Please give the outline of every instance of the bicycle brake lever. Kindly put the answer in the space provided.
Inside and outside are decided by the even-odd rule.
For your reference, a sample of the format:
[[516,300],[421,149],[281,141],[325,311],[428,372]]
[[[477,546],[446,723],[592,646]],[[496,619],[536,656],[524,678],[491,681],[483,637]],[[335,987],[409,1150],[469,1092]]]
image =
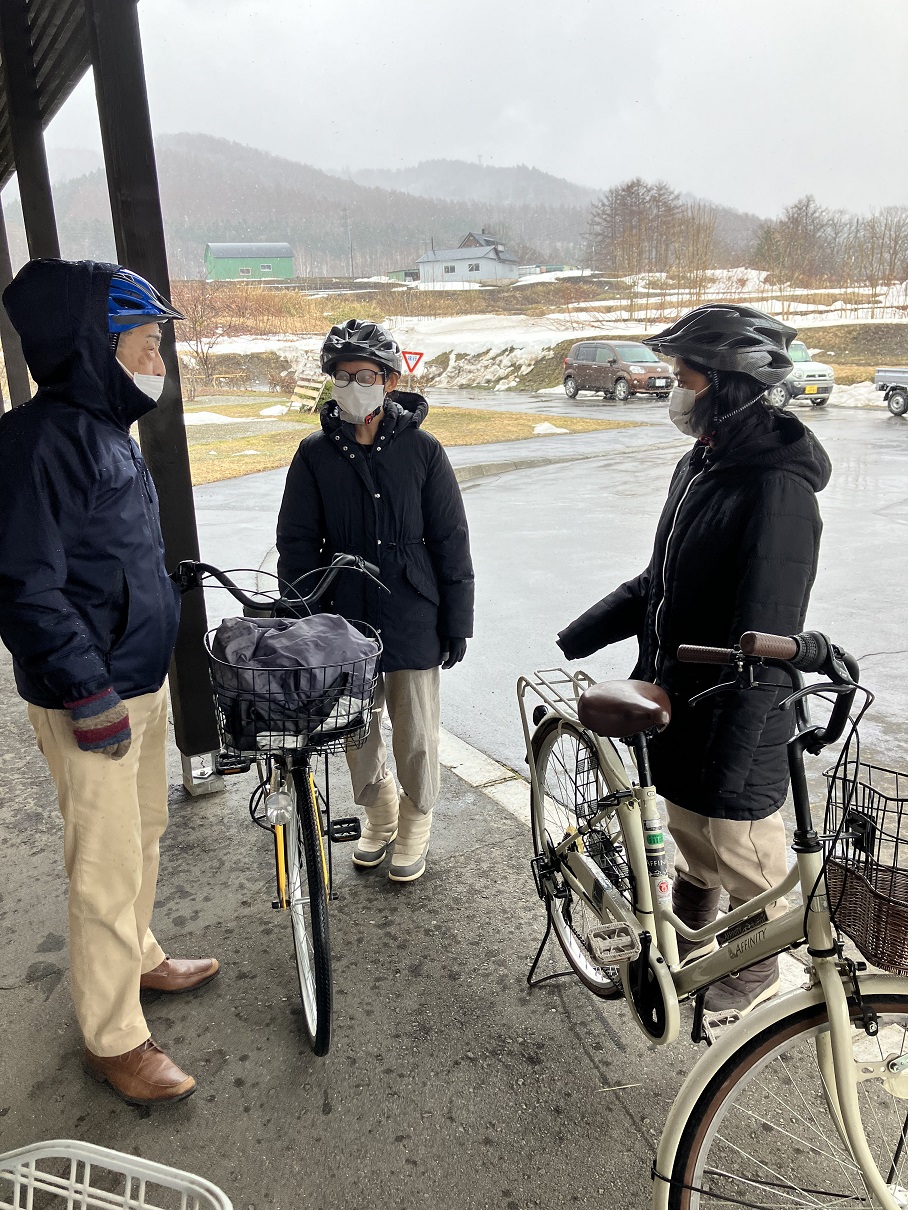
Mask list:
[[181,595],[191,590],[202,586],[202,578],[198,562],[191,560],[184,560],[179,563],[168,576],[179,588]]
[[853,684],[832,684],[828,682],[807,686],[795,692],[781,702],[778,707],[781,710],[786,710],[792,705],[809,696],[823,694],[841,694],[850,692],[853,688]]
[[736,681],[726,682],[703,691],[688,700],[688,706],[694,706],[706,699],[724,692],[766,688],[767,689],[777,689],[778,686],[759,682],[753,679],[753,670],[749,665]]

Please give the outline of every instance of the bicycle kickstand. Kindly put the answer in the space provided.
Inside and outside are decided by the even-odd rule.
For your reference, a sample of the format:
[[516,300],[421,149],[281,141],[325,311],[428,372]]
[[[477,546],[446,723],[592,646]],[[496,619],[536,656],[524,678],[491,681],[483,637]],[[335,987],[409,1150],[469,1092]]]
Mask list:
[[531,988],[536,987],[553,980],[569,976],[574,973],[569,970],[558,972],[535,978],[534,975],[551,934],[552,927],[551,906],[546,901],[546,928],[542,939],[537,950],[526,979],[527,985]]

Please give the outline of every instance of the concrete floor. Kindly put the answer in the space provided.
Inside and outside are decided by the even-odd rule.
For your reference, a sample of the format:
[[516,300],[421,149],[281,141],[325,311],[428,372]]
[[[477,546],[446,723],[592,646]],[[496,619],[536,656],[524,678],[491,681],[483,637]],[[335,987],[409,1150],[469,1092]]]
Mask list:
[[[271,911],[269,838],[247,820],[248,777],[209,799],[186,800],[172,752],[172,824],[165,840],[156,929],[170,953],[215,954],[225,963],[222,977],[195,996],[150,998],[146,1009],[155,1036],[201,1082],[198,1095],[166,1112],[129,1110],[80,1072],[79,1039],[69,1000],[61,837],[53,791],[2,657],[0,661],[0,758],[3,762],[0,864],[0,1151],[49,1137],[79,1137],[193,1170],[221,1185],[241,1210],[358,1210],[365,1203],[515,1210],[540,1206],[646,1207],[650,1160],[671,1100],[698,1052],[684,1039],[658,1053],[632,1028],[624,1005],[599,1003],[571,979],[528,992],[524,980],[543,922],[528,874],[529,840],[525,825],[488,796],[446,772],[429,873],[412,887],[393,887],[380,872],[359,877],[338,848],[338,900],[331,909],[337,1015],[334,1045],[327,1059],[314,1059],[303,1041],[288,924]],[[517,673],[555,662],[554,630],[645,562],[670,468],[683,445],[649,404],[626,408],[656,422],[606,449],[586,438],[545,438],[551,456],[573,450],[596,458],[486,478],[465,490],[478,572],[477,634],[464,664],[444,678],[444,720],[451,730],[517,768],[520,764],[514,684]],[[879,691],[879,707],[865,734],[868,748],[893,763],[905,764],[902,612],[906,562],[908,425],[887,416],[830,410],[809,417],[834,458],[835,478],[821,500],[827,528],[811,619],[864,658],[866,681]],[[284,472],[272,472],[198,489],[203,554],[223,566],[260,565],[268,556]],[[596,675],[626,675],[633,653],[619,648],[589,663]],[[553,950],[545,969],[561,967]],[[478,454],[452,450],[455,461]]]
[[[359,1210],[365,1204],[514,1210],[545,1205],[643,1207],[649,1196],[649,1166],[659,1131],[678,1085],[698,1052],[684,1039],[658,1055],[631,1027],[623,1004],[602,1004],[569,978],[529,992],[524,979],[544,922],[529,876],[528,828],[487,795],[445,772],[429,872],[413,886],[392,886],[382,872],[356,874],[343,847],[336,848],[338,900],[331,907],[337,1021],[329,1057],[315,1059],[304,1042],[288,921],[271,911],[271,839],[250,823],[245,806],[252,779],[231,783],[227,793],[190,801],[174,783],[171,825],[165,838],[155,929],[172,954],[216,954],[224,965],[220,978],[193,996],[150,996],[145,1008],[154,1037],[200,1081],[197,1095],[167,1110],[131,1110],[84,1076],[69,995],[61,834],[52,784],[36,751],[4,657],[0,664],[4,842],[0,856],[0,1152],[47,1138],[80,1138],[197,1172],[223,1187],[239,1210]],[[550,972],[563,966],[553,945],[542,967]],[[604,1126],[621,1136],[621,1146],[603,1146]],[[334,782],[342,807],[343,770]]]

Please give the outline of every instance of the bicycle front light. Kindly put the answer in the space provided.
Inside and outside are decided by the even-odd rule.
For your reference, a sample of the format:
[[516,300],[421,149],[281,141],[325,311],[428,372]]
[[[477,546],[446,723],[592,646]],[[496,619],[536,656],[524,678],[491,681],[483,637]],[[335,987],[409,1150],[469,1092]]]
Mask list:
[[265,801],[265,811],[267,819],[272,826],[286,826],[291,822],[293,815],[293,800],[289,794],[283,791],[269,793]]

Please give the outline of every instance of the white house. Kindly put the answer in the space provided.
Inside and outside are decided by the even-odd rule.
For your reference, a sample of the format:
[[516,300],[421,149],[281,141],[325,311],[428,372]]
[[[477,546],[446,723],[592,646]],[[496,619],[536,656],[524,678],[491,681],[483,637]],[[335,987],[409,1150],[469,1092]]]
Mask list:
[[479,234],[471,232],[466,235],[457,248],[437,250],[433,248],[418,259],[417,264],[421,282],[441,285],[464,282],[481,283],[514,280],[518,277],[518,259],[491,235],[483,231]]

